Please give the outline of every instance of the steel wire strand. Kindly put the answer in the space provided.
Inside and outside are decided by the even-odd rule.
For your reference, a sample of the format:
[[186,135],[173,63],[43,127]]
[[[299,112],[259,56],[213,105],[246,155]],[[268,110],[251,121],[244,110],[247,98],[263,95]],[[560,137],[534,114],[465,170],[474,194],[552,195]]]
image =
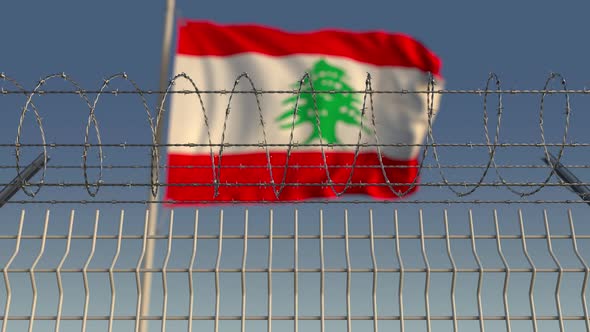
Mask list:
[[[27,189],[27,181],[21,177],[19,158],[20,159],[19,141],[22,123],[27,110],[27,108],[22,108],[21,117],[19,121],[19,125],[17,128],[17,137],[14,146],[16,150],[15,158],[17,175],[21,183],[21,188],[26,195],[33,197],[41,190],[41,184],[32,192]],[[40,133],[43,144],[46,145],[45,134],[43,129],[42,120],[35,104],[27,98],[27,101],[33,111]],[[4,73],[0,73],[0,79],[7,81],[17,87],[17,89],[26,95],[24,87],[14,79],[5,75]],[[44,182],[46,175],[46,168],[48,156],[47,153],[47,148],[44,146],[43,149],[44,165],[40,179],[40,183]],[[28,95],[32,96],[34,92],[30,92]]]
[[[385,181],[380,185],[387,186],[396,197],[404,197],[418,187],[418,179],[425,168],[437,168],[442,181],[440,185],[450,189],[458,198],[473,194],[478,188],[489,185],[484,182],[492,167],[500,182],[492,184],[505,187],[511,192],[521,197],[532,196],[551,184],[550,180],[554,173],[556,165],[551,165],[548,174],[542,181],[526,183],[533,189],[521,191],[514,188],[520,184],[506,180],[500,169],[505,167],[495,163],[498,148],[520,146],[541,147],[547,157],[551,146],[558,147],[556,161],[561,161],[566,147],[575,146],[590,146],[590,144],[567,142],[571,118],[570,94],[589,94],[587,90],[569,90],[564,78],[559,73],[551,73],[542,90],[503,90],[498,76],[493,73],[489,75],[484,89],[470,90],[435,90],[436,81],[432,75],[427,73],[427,86],[425,91],[384,91],[372,89],[372,76],[368,73],[365,80],[365,89],[357,91],[331,91],[315,90],[311,76],[307,72],[299,81],[298,88],[291,90],[259,90],[248,74],[244,73],[237,77],[231,90],[200,90],[188,74],[181,73],[171,79],[165,91],[142,90],[139,85],[124,73],[115,74],[105,79],[98,90],[85,90],[74,80],[64,73],[47,75],[36,83],[32,90],[27,90],[16,80],[1,73],[0,80],[14,86],[15,90],[1,90],[1,95],[21,94],[25,96],[25,102],[20,115],[15,145],[1,144],[15,149],[16,170],[20,177],[22,148],[26,146],[42,147],[45,161],[48,147],[82,146],[82,167],[85,189],[91,197],[95,197],[104,183],[104,146],[145,146],[151,148],[151,179],[149,185],[155,196],[160,186],[171,186],[158,178],[161,168],[170,166],[160,164],[161,157],[160,146],[208,146],[211,160],[213,194],[212,201],[218,196],[221,184],[222,160],[226,146],[253,146],[265,148],[269,182],[261,184],[272,188],[275,198],[279,199],[286,186],[295,185],[286,182],[288,170],[300,165],[289,165],[293,149],[303,146],[319,146],[326,181],[318,184],[329,188],[338,198],[354,187],[380,184],[352,183],[356,168],[367,168],[357,164],[361,148],[376,147],[378,163],[374,168],[380,168]],[[391,94],[426,94],[427,131],[424,144],[380,144],[377,129],[373,95],[386,93]],[[483,94],[483,124],[485,143],[441,144],[436,141],[433,129],[435,95],[444,94]],[[96,112],[101,97],[107,94],[125,94],[137,94],[147,115],[151,133],[151,144],[103,144]],[[89,110],[84,136],[84,144],[48,144],[42,119],[33,97],[52,94],[77,94],[85,103]],[[159,144],[156,140],[158,126],[165,113],[164,106],[168,96],[176,93],[197,95],[208,138],[208,144],[191,143],[181,144]],[[359,130],[356,144],[324,144],[321,133],[317,94],[356,93],[363,95]],[[504,107],[503,94],[540,94],[539,115],[541,143],[500,143],[500,137]],[[255,144],[236,144],[224,142],[233,99],[238,94],[253,94],[257,105],[258,120],[261,126],[263,142]],[[479,165],[483,170],[476,181],[454,183],[449,181],[441,163],[440,146],[478,146],[487,147],[488,157],[484,165]],[[296,96],[288,144],[273,144],[269,142],[260,95],[287,92]],[[385,166],[382,151],[385,146],[397,147],[423,146],[419,165],[410,167],[416,168],[416,175],[411,182],[391,182],[385,169],[399,166]],[[315,124],[320,131],[319,144],[300,144],[294,142],[294,134],[299,108],[300,99],[303,94],[311,94],[314,106]],[[565,115],[561,143],[553,144],[546,141],[545,127],[546,97],[555,94],[565,96]],[[226,108],[220,144],[213,144],[207,112],[201,94],[228,94],[229,98]],[[354,154],[346,182],[334,183],[327,161],[326,147],[352,146]],[[22,144],[24,121],[28,111],[33,111],[41,137],[42,144]],[[35,197],[43,186],[53,186],[45,181],[47,169],[55,167],[44,165],[40,181],[35,183],[23,182],[20,186],[28,196]],[[492,139],[489,126],[488,96],[496,93],[498,99],[495,131]],[[287,156],[284,165],[272,165],[270,150],[271,146],[286,146]],[[371,112],[368,125],[377,144],[362,144],[364,123],[367,110]],[[145,95],[162,92],[164,98],[155,111],[151,112]],[[72,91],[43,90],[51,81],[62,81],[72,86]],[[98,147],[99,166],[88,166],[88,150],[93,147]],[[191,90],[176,91],[172,89],[179,80],[186,80],[193,86]],[[127,83],[133,88],[129,90],[109,89],[117,79]],[[98,168],[97,181],[91,182],[88,172],[89,168]],[[433,151],[434,165],[425,165],[430,147]],[[96,132],[98,144],[90,144],[90,127]],[[237,90],[239,83],[246,80],[250,90]],[[280,181],[275,181],[274,169],[283,169]],[[560,81],[561,89],[550,89],[551,82]],[[214,146],[219,146],[217,163],[215,159]],[[456,190],[455,186],[472,187],[464,191]],[[494,91],[489,88],[492,82],[496,87]],[[32,185],[37,186],[33,191],[28,188]],[[464,165],[454,165],[453,168],[460,168]],[[309,88],[304,88],[306,81]],[[115,165],[107,165],[110,169]]]
[[[551,73],[548,79],[547,79],[543,90],[546,91],[549,85],[554,79],[559,78],[561,79],[561,85],[563,86],[565,93],[565,120],[561,146],[559,148],[556,159],[557,164],[559,163],[563,155],[567,141],[570,121],[571,111],[569,95],[567,92],[567,85],[565,79],[558,73]],[[499,172],[498,168],[496,168],[496,173],[501,182],[506,185],[506,188],[512,192],[522,197],[530,196],[538,192],[548,184],[555,171],[556,165],[552,165],[550,172],[542,183],[537,188],[527,192],[522,192],[515,190],[509,185],[506,184],[506,182]],[[540,103],[539,120],[539,124],[541,136],[542,146],[544,150],[546,159],[551,163],[548,149],[546,145],[544,121],[544,102],[546,94],[548,93],[544,92],[542,93]],[[495,161],[492,161],[495,167]]]
[[[440,177],[450,190],[458,197],[468,196],[477,190],[482,184],[493,162],[498,142],[499,142],[499,132],[502,116],[503,105],[502,104],[502,93],[498,94],[497,118],[496,133],[493,145],[490,149],[489,143],[490,144],[488,132],[488,122],[487,99],[490,81],[495,80],[496,86],[496,90],[501,90],[500,81],[496,74],[492,73],[491,72],[486,83],[485,92],[483,96],[483,113],[484,131],[489,151],[489,157],[486,165],[479,179],[475,183],[472,188],[462,192],[455,189],[449,182],[442,169],[436,144],[433,142],[436,142],[434,136],[431,118],[429,116],[428,131],[428,139],[432,142],[433,156],[435,160],[435,164],[439,171]],[[432,109],[432,104],[429,102],[429,109]]]

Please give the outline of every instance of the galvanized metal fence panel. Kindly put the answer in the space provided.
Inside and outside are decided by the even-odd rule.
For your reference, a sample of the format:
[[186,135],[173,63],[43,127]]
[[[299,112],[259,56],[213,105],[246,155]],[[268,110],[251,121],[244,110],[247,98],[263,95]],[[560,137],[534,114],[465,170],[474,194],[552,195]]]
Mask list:
[[[119,220],[108,221],[117,232],[99,233],[100,215],[97,211],[91,233],[75,234],[76,218],[72,210],[65,233],[51,232],[51,216],[48,210],[38,232],[29,235],[23,231],[29,217],[23,211],[15,234],[2,234],[4,295],[1,318],[4,331],[15,330],[23,320],[31,331],[39,323],[50,322],[56,330],[66,330],[64,322],[78,321],[82,330],[138,330],[140,319],[157,322],[158,329],[202,330],[209,321],[214,331],[255,329],[251,323],[264,322],[266,330],[308,330],[315,321],[321,331],[353,330],[356,323],[372,330],[450,330],[467,329],[544,330],[553,322],[553,328],[588,329],[587,285],[590,272],[588,261],[590,233],[578,233],[572,211],[565,213],[560,220],[551,223],[546,210],[536,223],[543,224],[544,232],[534,233],[527,231],[527,221],[520,210],[512,223],[520,232],[502,232],[497,211],[478,223],[470,209],[460,222],[450,221],[446,210],[436,219],[425,220],[421,209],[417,212],[417,233],[400,232],[400,223],[410,223],[414,220],[401,220],[396,209],[387,216],[382,210],[379,222],[374,221],[374,213],[370,209],[365,219],[367,233],[351,233],[348,210],[343,210],[342,220],[336,220],[334,210],[330,215],[330,233],[326,232],[327,219],[320,208],[316,220],[301,220],[297,209],[290,220],[277,220],[271,208],[265,221],[258,212],[256,233],[252,235],[248,209],[241,216],[241,226],[236,213],[232,218],[232,231],[242,228],[240,233],[227,233],[223,210],[218,211],[217,232],[211,232],[215,223],[213,213],[209,213],[206,234],[201,233],[199,210],[195,210],[192,220],[179,220],[171,210],[163,235],[147,236],[147,217],[141,233],[125,233],[124,225],[131,222],[121,210]],[[140,316],[143,272],[154,274],[154,303],[148,316]],[[146,241],[151,238],[157,241],[158,263],[148,269],[142,267]],[[313,224],[320,232],[301,234],[301,223]],[[453,222],[459,230],[468,225],[467,232],[455,233],[449,229]],[[425,231],[430,224],[443,231],[435,233]],[[277,222],[283,223],[280,234],[275,232]],[[312,264],[308,256],[311,251],[317,256]],[[478,232],[478,225],[485,225],[486,232]],[[175,228],[179,223],[184,225],[180,233]],[[101,256],[97,266],[92,262]],[[486,250],[485,258],[479,253]]]

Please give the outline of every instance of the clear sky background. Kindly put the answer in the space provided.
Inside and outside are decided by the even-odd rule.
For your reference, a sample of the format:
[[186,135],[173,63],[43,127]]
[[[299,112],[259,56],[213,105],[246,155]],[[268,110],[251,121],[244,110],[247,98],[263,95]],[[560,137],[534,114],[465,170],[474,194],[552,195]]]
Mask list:
[[[448,80],[450,87],[480,87],[491,70],[503,77],[509,87],[535,87],[540,85],[549,71],[560,71],[574,87],[589,84],[584,66],[589,52],[584,41],[584,22],[588,4],[582,1],[563,4],[547,1],[524,2],[498,1],[491,3],[474,3],[470,1],[403,3],[379,1],[349,2],[329,2],[299,1],[293,4],[271,1],[256,1],[225,3],[186,1],[178,0],[177,15],[182,17],[212,20],[223,23],[259,23],[296,31],[333,27],[357,30],[379,29],[407,33],[419,39],[436,52],[444,61],[443,73]],[[99,3],[86,3],[75,1],[38,2],[32,3],[13,2],[5,4],[3,11],[6,15],[2,21],[3,41],[2,61],[5,73],[11,73],[24,82],[31,82],[44,74],[64,70],[85,83],[93,83],[117,71],[126,71],[144,86],[156,87],[160,54],[164,1],[107,1]]]
[[[550,72],[562,73],[571,89],[583,89],[590,85],[587,62],[590,48],[586,46],[583,24],[588,5],[583,2],[563,4],[552,2],[510,2],[476,3],[458,1],[443,3],[366,1],[362,3],[299,1],[293,4],[256,1],[227,3],[179,1],[177,5],[177,17],[211,20],[222,23],[258,23],[295,31],[303,31],[329,27],[357,30],[383,30],[406,33],[420,40],[441,57],[443,64],[443,74],[448,89],[483,89],[489,72],[499,75],[504,89],[542,89]],[[5,18],[1,22],[4,46],[0,55],[1,70],[29,89],[44,75],[65,72],[85,89],[99,89],[103,79],[113,74],[125,72],[144,89],[157,89],[161,47],[164,1],[136,2],[105,1],[92,4],[68,1],[35,4],[12,2],[4,7]],[[447,143],[484,142],[482,119],[482,95],[445,95],[434,131],[437,141]],[[143,142],[150,137],[145,114],[137,97],[107,97],[101,98],[96,111],[104,143]],[[88,109],[78,98],[51,96],[33,100],[39,106],[48,142],[82,143]],[[501,142],[541,142],[538,118],[540,95],[505,95]],[[564,96],[553,96],[546,99],[545,117],[547,141],[559,143],[563,132],[564,114]],[[568,140],[581,142],[588,138],[585,124],[589,119],[585,96],[571,96],[573,116]],[[486,163],[487,149],[440,149],[442,164]],[[20,109],[24,104],[24,97],[6,98],[3,103],[7,115],[1,124],[3,141],[13,143]],[[497,163],[539,164],[542,148],[510,148],[497,152]],[[23,142],[36,143],[41,140],[30,112],[24,124]],[[518,172],[507,180],[541,182],[547,172]],[[61,158],[52,150],[53,165],[68,161],[79,165],[81,152],[79,147],[71,156]],[[462,171],[453,179],[451,171],[449,180],[472,182],[478,180],[481,170],[472,173]],[[489,102],[491,132],[495,123],[495,99],[492,95]],[[145,150],[134,160],[126,150],[128,161],[144,164],[148,162]],[[115,150],[106,153],[105,164],[119,162]],[[565,160],[568,164],[584,163],[573,151]],[[440,183],[437,171],[425,172],[426,179]],[[436,199],[453,199],[453,193],[442,189]],[[54,80],[47,88],[72,88]],[[12,149],[5,148],[5,160],[11,160]],[[114,83],[113,88],[129,89],[129,85]],[[151,111],[155,109],[154,98],[148,100]],[[95,161],[96,151],[90,151],[90,162]],[[24,150],[33,157],[39,150]],[[556,80],[550,88],[562,88]],[[416,199],[435,199],[429,196],[416,196]],[[76,179],[84,180],[78,171]],[[503,198],[518,199],[518,195]],[[106,194],[99,198],[112,199]]]
[[[483,89],[490,71],[499,75],[504,89],[542,89],[551,71],[563,74],[570,89],[590,88],[589,46],[587,34],[587,20],[590,4],[585,1],[399,1],[262,1],[210,2],[177,0],[176,18],[203,19],[223,23],[257,23],[294,31],[334,28],[357,30],[383,30],[408,34],[420,40],[443,60],[442,74],[448,89]],[[65,72],[85,89],[98,89],[106,77],[124,71],[143,89],[157,90],[165,1],[6,1],[2,4],[0,26],[0,70],[30,89],[45,75]],[[405,231],[417,235],[417,209],[424,208],[427,232],[442,233],[442,208],[448,208],[456,223],[456,233],[468,234],[467,209],[471,207],[482,233],[493,234],[491,211],[499,208],[502,224],[508,233],[518,233],[516,210],[523,207],[533,233],[544,234],[541,208],[547,208],[557,230],[567,234],[565,210],[572,208],[581,233],[588,233],[588,206],[580,204],[541,205],[471,204],[429,205],[397,204],[393,206],[373,205],[376,217],[391,234],[391,208],[399,208]],[[103,143],[150,143],[149,128],[139,99],[134,96],[105,96],[98,105],[97,112]],[[445,95],[434,128],[437,141],[447,143],[484,143],[481,95]],[[36,97],[48,142],[82,144],[89,109],[74,95]],[[539,116],[540,95],[505,95],[501,142],[540,143]],[[40,234],[44,209],[52,208],[52,233],[65,234],[69,209],[77,209],[76,233],[91,233],[95,205],[66,204],[53,205],[25,205],[30,221],[24,229],[31,234]],[[25,100],[22,96],[0,96],[0,145],[0,165],[14,166],[14,148],[7,146],[14,143],[21,109]],[[341,235],[342,208],[354,209],[359,222],[352,226],[357,233],[366,235],[368,206],[336,205],[329,206],[301,205],[302,212],[310,222],[309,234],[317,234],[317,209],[323,206],[334,219],[333,233]],[[101,205],[103,220],[99,231],[109,234],[116,232],[119,210],[125,207],[127,214],[126,233],[141,234],[145,205]],[[568,142],[590,143],[588,95],[571,95],[572,114]],[[548,97],[545,110],[546,137],[549,142],[560,143],[564,128],[564,95]],[[543,148],[513,148],[500,149],[497,156],[498,165],[542,165]],[[440,148],[441,163],[448,165],[486,164],[486,148]],[[149,151],[144,148],[105,148],[105,165],[149,165]],[[45,188],[41,189],[37,200],[92,200],[83,187]],[[147,187],[119,188],[101,188],[96,200],[147,199]],[[147,182],[149,169],[134,170],[104,170],[104,182]],[[51,165],[81,165],[82,147],[50,149]],[[548,173],[547,169],[501,171],[509,182],[542,182]],[[3,208],[0,214],[5,221],[0,227],[1,234],[15,234],[21,205],[12,204]],[[47,182],[84,182],[81,169],[48,169]],[[447,188],[423,187],[411,200],[454,200],[459,199]],[[480,189],[466,199],[499,200],[517,200],[521,199],[504,188]],[[524,200],[576,200],[576,196],[562,188],[545,188],[540,193]],[[563,162],[572,165],[590,164],[588,147],[567,148]],[[476,181],[482,175],[480,170],[446,170],[449,181]],[[41,143],[33,115],[28,113],[23,127],[25,143]],[[191,233],[191,209],[183,209],[177,213],[184,221],[176,224],[179,233]],[[204,231],[215,233],[218,208],[203,209],[203,215],[209,222]],[[227,209],[226,217],[235,219],[234,232],[240,234],[241,206]],[[251,207],[259,222],[256,227],[263,232],[268,207]],[[0,267],[4,264],[15,243],[1,240]],[[441,182],[438,170],[425,170],[422,182]],[[37,243],[27,248],[29,255],[19,265],[28,267],[39,247]],[[408,246],[407,257],[420,265],[419,247]],[[489,106],[491,131],[495,125],[496,99],[492,95]],[[293,207],[278,207],[277,216],[291,221]],[[38,148],[25,148],[23,154],[24,163],[40,153]],[[0,169],[1,183],[14,177],[14,169]],[[575,168],[582,181],[590,181],[588,168]],[[55,81],[46,88],[71,89],[70,85]],[[469,247],[465,246],[456,254],[468,261]],[[56,256],[42,260],[46,266],[57,266]],[[501,298],[488,301],[501,314]],[[89,163],[97,166],[96,150],[90,150]],[[136,258],[130,253],[121,266],[129,267]],[[473,314],[473,303],[467,300],[461,307]],[[152,113],[155,107],[155,96],[147,96]],[[129,85],[119,81],[113,88],[129,89]],[[366,266],[370,266],[365,252],[358,251]],[[54,247],[55,252],[63,253],[63,241]],[[21,191],[13,200],[29,200]],[[499,181],[492,171],[485,181]],[[91,182],[96,180],[97,171],[89,170]],[[75,301],[68,306],[74,312],[80,308]],[[574,298],[580,284],[571,283]],[[424,285],[417,282],[414,289],[422,293]],[[28,303],[22,303],[21,314],[26,314]],[[105,244],[105,249],[113,257],[111,244]],[[25,279],[20,287],[26,292],[29,287]],[[0,80],[0,88],[14,88]],[[52,301],[43,310],[55,310]],[[317,305],[317,299],[309,298],[309,305]],[[83,259],[70,263],[79,268]],[[287,234],[290,226],[285,223],[282,230]],[[556,80],[550,87],[562,88]],[[435,162],[430,152],[427,164]],[[518,266],[527,266],[522,256]],[[55,289],[45,295],[55,298]],[[546,254],[543,263],[552,264]],[[47,283],[55,286],[51,274]],[[590,245],[581,249],[590,254]],[[547,289],[555,286],[552,278]]]

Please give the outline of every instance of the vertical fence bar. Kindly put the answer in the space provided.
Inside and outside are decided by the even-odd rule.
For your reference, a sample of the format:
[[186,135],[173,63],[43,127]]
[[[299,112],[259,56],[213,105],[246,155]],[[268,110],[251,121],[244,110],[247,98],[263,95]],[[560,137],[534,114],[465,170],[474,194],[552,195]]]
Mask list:
[[6,292],[6,297],[4,315],[3,319],[2,332],[6,332],[9,314],[10,307],[12,298],[12,289],[10,283],[8,271],[9,271],[11,265],[18,254],[20,250],[25,214],[24,208],[21,213],[14,250],[12,254],[3,269],[3,275],[5,284]]
[[93,234],[92,239],[91,250],[83,268],[83,279],[85,294],[83,313],[82,324],[82,332],[86,331],[87,320],[88,316],[88,311],[90,292],[88,281],[88,267],[95,253],[97,236],[99,219],[101,211],[97,210],[95,216],[95,220]]
[[451,296],[451,306],[452,312],[453,328],[454,332],[458,332],[458,325],[456,303],[456,287],[457,267],[453,256],[451,247],[449,230],[448,221],[448,214],[446,208],[444,211],[444,218],[445,234],[447,253],[452,266]]
[[267,328],[268,332],[272,332],[272,270],[273,248],[273,209],[270,209],[269,214],[269,240],[268,263],[268,268],[267,279],[268,277],[267,284],[268,288],[267,292],[268,296],[267,303],[268,315]]
[[111,264],[109,268],[109,278],[111,293],[111,299],[109,316],[108,327],[108,331],[111,332],[112,330],[114,315],[116,299],[116,290],[114,276],[114,269],[120,254],[122,236],[123,232],[124,216],[124,210],[121,210],[119,228],[118,230],[116,251]]
[[522,245],[523,251],[528,262],[532,270],[531,280],[529,290],[529,298],[532,318],[533,330],[534,332],[538,331],[537,317],[536,313],[534,297],[534,289],[536,277],[537,270],[532,259],[529,254],[526,243],[526,237],[524,227],[524,223],[522,215],[522,212],[519,208],[518,213],[521,233]]
[[167,311],[168,301],[168,294],[167,271],[169,262],[171,254],[172,244],[173,227],[174,221],[174,210],[170,210],[170,215],[167,246],[167,250],[162,269],[162,283],[163,291],[162,316],[161,331],[166,332]]
[[397,257],[399,262],[400,270],[399,277],[398,294],[400,318],[400,332],[404,332],[405,330],[404,316],[403,299],[404,277],[404,268],[403,261],[400,249],[400,245],[399,243],[400,237],[398,223],[398,217],[397,208],[394,211],[394,221],[396,249]]
[[45,249],[48,227],[50,212],[48,209],[46,212],[41,245],[39,253],[33,263],[30,270],[30,275],[32,290],[33,298],[32,302],[30,319],[29,324],[28,331],[31,332],[33,331],[34,324],[38,297],[38,292],[36,282],[35,274],[35,270],[37,265],[44,253]]
[[246,331],[246,298],[247,294],[246,279],[246,272],[248,248],[248,217],[249,219],[248,209],[246,209],[244,219],[244,232],[243,251],[241,269],[241,289],[242,293],[241,304],[241,318],[240,316],[241,324],[241,331],[244,332]]
[[481,293],[483,282],[483,266],[479,257],[476,246],[475,234],[474,230],[472,210],[470,208],[468,212],[469,216],[470,233],[472,252],[475,258],[478,268],[478,279],[477,296],[477,300],[479,319],[480,331],[485,332],[484,315],[482,301]]
[[373,314],[373,324],[374,332],[378,332],[378,318],[377,295],[378,268],[375,252],[374,230],[373,213],[372,208],[369,211],[370,243],[370,251],[372,264],[373,276],[372,296]]
[[425,300],[425,309],[427,329],[428,332],[432,330],[431,322],[430,307],[429,295],[430,285],[430,280],[431,276],[430,275],[431,271],[427,254],[425,244],[423,220],[423,213],[421,208],[419,211],[419,223],[420,235],[421,251],[422,255],[425,265],[426,269],[425,286],[424,296]]
[[561,305],[560,296],[560,292],[563,273],[563,269],[553,250],[550,229],[548,220],[547,211],[543,210],[544,219],[545,227],[547,238],[547,245],[551,258],[558,268],[558,275],[555,292],[556,309],[557,309],[560,331],[562,332],[565,330],[564,325]]
[[587,303],[586,292],[588,283],[588,279],[590,272],[590,268],[584,259],[580,254],[577,243],[577,239],[571,209],[568,209],[568,216],[570,229],[572,237],[572,243],[575,254],[584,267],[584,278],[583,285],[581,291],[581,298],[584,314],[584,319],[586,326],[586,330],[590,332],[590,320]]
[[220,210],[219,229],[219,234],[217,255],[215,269],[214,271],[215,275],[215,306],[214,327],[214,331],[217,332],[219,331],[219,325],[220,293],[220,266],[222,251],[223,227],[223,209]]
[[498,253],[503,263],[506,272],[505,273],[504,283],[503,290],[503,303],[504,307],[506,328],[507,332],[511,332],[510,312],[509,308],[508,295],[508,291],[510,276],[510,268],[506,258],[503,252],[501,241],[501,236],[499,228],[497,211],[498,210],[494,209],[494,220],[496,232],[497,247]]
[[324,232],[323,211],[324,210],[320,209],[319,229],[320,253],[319,251],[320,257],[320,331],[323,332],[325,331],[325,271],[324,248]]
[[55,327],[55,331],[58,332],[60,329],[60,325],[63,306],[63,297],[64,291],[61,272],[64,264],[69,254],[71,246],[71,240],[72,236],[73,226],[75,211],[71,209],[70,219],[67,237],[66,242],[66,246],[64,254],[56,270],[56,274],[58,289],[58,304]]
[[352,332],[351,301],[351,288],[352,270],[350,257],[349,242],[349,232],[348,215],[348,211],[346,208],[345,213],[344,223],[345,231],[345,247],[346,269],[347,276],[346,283],[346,308],[347,330],[348,332]]
[[138,332],[140,329],[142,321],[142,316],[141,312],[142,308],[142,299],[143,301],[141,274],[141,269],[145,256],[148,237],[149,225],[149,210],[146,210],[145,217],[144,226],[144,230],[142,238],[142,247],[139,259],[135,269],[136,288],[137,296],[136,310],[135,327],[135,332]]
[[295,209],[294,222],[294,332],[299,332],[299,294],[298,290],[299,282],[298,278],[299,260],[298,256],[299,252],[298,250],[299,248],[298,243],[299,239],[298,222],[298,209]]
[[193,321],[194,303],[194,284],[193,275],[194,265],[196,257],[197,252],[198,232],[199,214],[199,210],[197,208],[195,211],[195,216],[193,236],[193,241],[192,254],[190,259],[189,268],[188,280],[189,284],[189,306],[188,319],[187,326],[188,332],[192,332]]

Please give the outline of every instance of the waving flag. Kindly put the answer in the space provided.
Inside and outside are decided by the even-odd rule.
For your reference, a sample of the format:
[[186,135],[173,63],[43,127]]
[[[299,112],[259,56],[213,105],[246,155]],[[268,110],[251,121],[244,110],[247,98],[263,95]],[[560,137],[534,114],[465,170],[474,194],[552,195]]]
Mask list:
[[[206,22],[184,21],[179,28],[175,67],[175,74],[185,73],[191,80],[181,77],[176,80],[173,90],[198,93],[174,93],[171,102],[168,143],[168,183],[166,199],[180,204],[196,202],[284,201],[334,197],[342,193],[367,195],[381,199],[397,198],[397,193],[414,192],[417,173],[418,155],[428,127],[428,94],[405,93],[365,93],[368,73],[373,91],[427,91],[430,72],[437,81],[437,88],[441,87],[440,60],[420,43],[408,36],[383,32],[350,32],[335,30],[295,33],[254,25],[238,25],[222,26]],[[438,107],[438,95],[434,94],[434,113]],[[362,146],[358,151],[359,135]],[[251,93],[254,88],[261,93]]]

